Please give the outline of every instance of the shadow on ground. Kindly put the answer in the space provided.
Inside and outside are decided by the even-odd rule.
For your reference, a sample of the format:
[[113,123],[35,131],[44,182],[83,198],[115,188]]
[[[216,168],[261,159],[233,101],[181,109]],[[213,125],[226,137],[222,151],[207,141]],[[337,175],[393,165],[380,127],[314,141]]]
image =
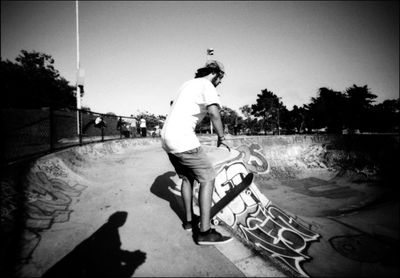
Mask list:
[[120,250],[121,242],[118,228],[125,224],[127,217],[127,212],[118,211],[111,215],[108,221],[93,234],[77,246],[68,254],[47,271],[42,277],[131,277],[139,266],[145,262],[147,254],[139,250],[133,252],[125,250]]
[[165,200],[169,202],[171,208],[176,214],[180,219],[182,221],[184,221],[184,211],[183,202],[177,200],[181,198],[175,197],[173,193],[167,187],[175,188],[175,182],[170,178],[176,175],[176,173],[172,171],[169,171],[157,177],[154,181],[150,189],[151,193],[152,193],[158,197]]

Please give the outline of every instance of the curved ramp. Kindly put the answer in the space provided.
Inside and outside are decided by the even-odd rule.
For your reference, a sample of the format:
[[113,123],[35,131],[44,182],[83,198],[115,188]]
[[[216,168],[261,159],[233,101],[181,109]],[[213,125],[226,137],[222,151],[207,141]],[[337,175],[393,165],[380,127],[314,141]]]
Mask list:
[[[175,186],[176,176],[157,139],[138,140],[134,139],[82,146],[45,156],[27,165],[11,167],[2,177],[2,225],[7,235],[12,235],[4,250],[19,250],[11,254],[2,252],[4,265],[14,265],[16,270],[4,269],[22,276],[39,276],[46,273],[76,274],[80,271],[92,272],[95,262],[84,257],[89,251],[97,253],[96,260],[108,266],[109,262],[99,255],[109,251],[92,247],[104,245],[104,235],[114,238],[112,250],[128,254],[130,259],[122,263],[124,270],[135,276],[243,276],[247,273],[212,247],[198,248],[189,234],[180,229],[182,212],[179,204],[167,188]],[[384,143],[378,152],[379,163],[372,163],[375,154],[365,149],[353,151],[341,138],[296,136],[280,137],[248,137],[231,139],[231,143],[239,153],[245,170],[257,173],[254,186],[263,197],[261,205],[250,207],[254,221],[247,221],[249,227],[222,226],[236,233],[237,237],[266,261],[273,261],[280,270],[290,276],[369,276],[374,275],[395,276],[398,272],[397,262],[398,232],[398,202],[392,198],[392,187],[386,184],[393,170],[386,164],[385,155],[398,153],[398,136],[392,144]],[[112,217],[122,212],[126,213],[126,219],[120,226],[110,225]],[[214,145],[213,141],[204,140],[203,144]]]
[[398,152],[399,137],[378,137],[290,136],[234,139],[230,142],[241,152],[241,160],[248,170],[258,174],[255,184],[266,199],[256,205],[247,201],[245,194],[241,195],[245,209],[239,206],[230,208],[236,218],[232,221],[227,219],[223,222],[249,245],[259,251],[263,256],[274,260],[293,276],[397,276],[398,247],[399,209],[398,201],[395,197],[394,179]]

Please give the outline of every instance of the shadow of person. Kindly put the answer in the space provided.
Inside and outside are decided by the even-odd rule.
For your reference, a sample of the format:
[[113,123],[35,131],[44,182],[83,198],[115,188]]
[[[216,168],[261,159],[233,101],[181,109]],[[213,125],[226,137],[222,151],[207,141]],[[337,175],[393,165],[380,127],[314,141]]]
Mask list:
[[173,171],[169,171],[161,175],[156,178],[151,186],[150,191],[152,193],[158,197],[165,200],[169,202],[171,208],[182,221],[184,221],[184,209],[183,202],[181,197],[177,196],[168,189],[168,187],[172,188],[176,188],[174,181],[170,179],[177,174]]
[[121,242],[118,228],[125,224],[127,217],[127,212],[119,211],[111,215],[106,223],[88,238],[75,247],[72,251],[50,268],[42,277],[131,277],[137,268],[146,261],[146,253],[139,250],[133,252],[125,250],[120,250]]

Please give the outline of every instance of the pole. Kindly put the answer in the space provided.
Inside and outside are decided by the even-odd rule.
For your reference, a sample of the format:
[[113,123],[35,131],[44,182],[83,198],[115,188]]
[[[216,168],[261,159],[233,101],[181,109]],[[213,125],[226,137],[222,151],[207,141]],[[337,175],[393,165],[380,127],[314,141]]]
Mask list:
[[280,115],[280,109],[278,106],[277,113],[278,111],[277,116],[278,131],[278,135],[280,135],[280,117],[279,119]]
[[[76,84],[77,90],[77,96],[76,94],[77,100],[77,108],[80,109],[81,107],[80,92],[80,88],[78,85],[78,78],[80,67],[80,58],[79,39],[79,4],[77,0],[76,3],[76,33],[77,51],[77,80]],[[79,91],[79,95],[78,93]]]
[[81,141],[81,130],[80,119],[81,99],[81,89],[78,83],[78,79],[80,67],[80,61],[79,42],[79,4],[77,0],[76,3],[76,32],[77,52],[77,73],[76,90],[77,110],[77,131],[80,143]]
[[281,97],[278,97],[277,112],[277,119],[278,131],[278,135],[280,135],[280,101]]

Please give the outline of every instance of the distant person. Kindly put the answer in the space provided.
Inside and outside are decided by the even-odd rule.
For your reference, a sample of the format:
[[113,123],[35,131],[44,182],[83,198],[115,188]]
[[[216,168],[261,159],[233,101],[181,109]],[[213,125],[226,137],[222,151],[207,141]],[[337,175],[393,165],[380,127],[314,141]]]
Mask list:
[[132,114],[131,117],[128,121],[129,125],[129,130],[131,138],[132,137],[136,137],[137,135],[136,130],[137,132],[137,121],[133,116]]
[[141,135],[142,137],[146,137],[147,135],[147,131],[146,120],[143,118],[141,118],[140,121],[140,125]]
[[224,74],[224,67],[219,61],[212,60],[207,62],[205,66],[197,70],[195,78],[184,83],[180,88],[172,106],[170,108],[168,115],[161,132],[162,146],[167,153],[171,163],[174,167],[176,172],[182,180],[182,185],[181,190],[185,211],[185,220],[183,224],[184,229],[190,231],[195,223],[192,218],[192,187],[195,179],[200,183],[199,204],[200,202],[200,232],[194,236],[197,244],[202,245],[210,245],[224,243],[229,241],[233,238],[222,235],[215,230],[211,228],[210,218],[210,214],[214,184],[216,173],[209,159],[202,148],[198,138],[195,133],[196,124],[200,122],[208,112],[218,136],[217,146],[224,145],[226,146],[220,112],[221,107],[220,100],[216,87],[220,84]]
[[122,117],[119,117],[119,119],[117,123],[117,130],[119,130],[120,131],[121,139],[123,135],[125,138],[129,138],[129,132],[127,128],[126,123],[127,122],[123,121]]
[[98,128],[103,129],[106,127],[106,123],[102,117],[100,116],[99,116],[95,119],[94,126]]
[[120,133],[122,139],[122,123],[123,125],[122,119],[123,118],[119,117],[116,128]]
[[239,117],[235,116],[234,125],[234,135],[237,135],[238,133],[238,129],[239,127],[238,122],[238,118]]

